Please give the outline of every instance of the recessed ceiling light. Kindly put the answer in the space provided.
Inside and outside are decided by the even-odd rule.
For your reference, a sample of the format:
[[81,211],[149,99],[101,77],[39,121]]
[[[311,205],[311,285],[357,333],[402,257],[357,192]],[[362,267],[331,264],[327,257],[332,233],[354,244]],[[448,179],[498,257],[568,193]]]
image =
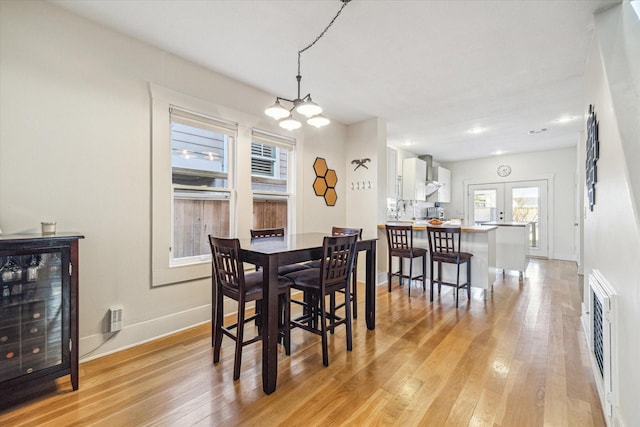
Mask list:
[[537,134],[548,131],[550,129],[546,128],[542,128],[540,129],[532,130],[528,131],[528,135]]
[[473,134],[478,134],[483,132],[486,131],[486,128],[479,127],[475,127],[475,128],[470,129],[469,128],[468,133]]
[[572,121],[576,119],[576,117],[574,116],[564,116],[553,121],[556,123],[564,123]]
[[504,154],[504,151],[500,150],[498,150],[493,154],[497,155],[501,155]]
[[407,141],[401,144],[404,146],[411,146],[415,144],[416,143],[409,141]]

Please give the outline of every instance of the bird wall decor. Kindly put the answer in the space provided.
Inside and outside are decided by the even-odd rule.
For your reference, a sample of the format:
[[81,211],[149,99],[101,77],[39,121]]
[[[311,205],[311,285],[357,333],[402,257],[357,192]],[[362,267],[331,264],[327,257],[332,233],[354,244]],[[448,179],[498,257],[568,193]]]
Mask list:
[[354,171],[361,167],[361,166],[367,169],[369,169],[368,168],[365,163],[369,162],[372,160],[369,158],[365,158],[363,159],[355,159],[351,161],[351,164],[357,164],[357,165],[354,169]]

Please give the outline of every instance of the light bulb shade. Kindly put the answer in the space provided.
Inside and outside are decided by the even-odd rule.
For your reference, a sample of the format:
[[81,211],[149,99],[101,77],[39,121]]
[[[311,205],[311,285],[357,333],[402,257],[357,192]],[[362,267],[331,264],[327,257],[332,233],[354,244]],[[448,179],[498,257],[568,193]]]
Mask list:
[[284,119],[279,122],[279,126],[287,130],[292,130],[297,129],[301,127],[301,123],[293,117],[289,117]]
[[300,103],[296,107],[296,111],[301,114],[307,117],[311,117],[321,113],[323,111],[321,107],[310,99],[308,99]]
[[277,120],[290,116],[290,112],[280,104],[277,99],[276,102],[265,110],[266,115],[273,118]]
[[319,128],[327,125],[331,122],[330,121],[327,117],[321,114],[319,114],[312,117],[307,120],[307,124],[311,125],[317,128]]

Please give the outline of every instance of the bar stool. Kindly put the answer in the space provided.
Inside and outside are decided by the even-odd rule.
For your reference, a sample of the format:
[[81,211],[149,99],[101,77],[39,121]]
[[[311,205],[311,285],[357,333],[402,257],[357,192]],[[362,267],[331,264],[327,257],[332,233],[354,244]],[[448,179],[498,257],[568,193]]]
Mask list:
[[[455,292],[456,306],[458,308],[458,294],[460,288],[467,288],[468,301],[470,301],[471,263],[472,254],[460,251],[461,228],[457,227],[427,227],[428,237],[429,242],[431,279],[430,286],[430,301],[433,301],[433,295],[434,283],[438,283],[438,291],[440,294],[441,285],[452,286],[456,288]],[[457,264],[457,270],[456,283],[448,282],[442,280],[442,263]],[[466,263],[467,282],[460,285],[460,265]],[[438,276],[435,280],[434,265],[437,261],[438,267]]]
[[[390,225],[385,225],[388,245],[388,291],[391,292],[392,287],[391,282],[393,276],[397,276],[401,286],[403,278],[409,279],[409,296],[411,296],[411,280],[419,280],[423,282],[423,291],[426,291],[426,264],[427,250],[423,248],[416,248],[413,244],[413,229],[411,225]],[[417,276],[413,276],[413,258],[422,258],[422,274]],[[399,270],[395,272],[392,271],[392,265],[393,257],[399,257]],[[403,271],[403,263],[404,259],[409,259],[409,275],[405,275]]]

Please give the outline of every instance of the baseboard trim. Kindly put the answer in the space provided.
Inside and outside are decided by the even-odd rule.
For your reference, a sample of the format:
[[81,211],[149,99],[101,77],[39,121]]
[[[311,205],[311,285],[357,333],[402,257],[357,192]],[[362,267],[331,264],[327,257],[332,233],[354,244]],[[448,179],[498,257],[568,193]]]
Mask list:
[[121,331],[110,333],[96,334],[80,338],[79,349],[81,363],[111,354],[161,338],[210,321],[211,315],[211,304],[201,306],[135,324],[126,324]]

